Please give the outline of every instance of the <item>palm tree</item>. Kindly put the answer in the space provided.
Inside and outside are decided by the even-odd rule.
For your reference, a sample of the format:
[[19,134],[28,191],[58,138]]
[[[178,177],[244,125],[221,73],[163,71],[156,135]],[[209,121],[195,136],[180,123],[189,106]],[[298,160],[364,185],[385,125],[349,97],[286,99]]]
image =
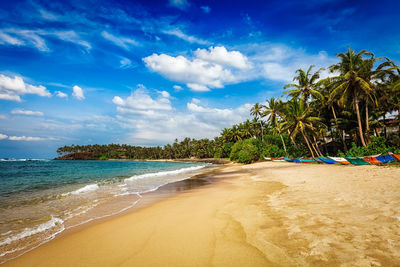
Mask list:
[[330,72],[338,72],[337,76],[328,79],[334,88],[330,95],[331,98],[337,99],[337,101],[340,105],[345,107],[349,102],[355,112],[356,112],[360,139],[363,146],[367,146],[364,137],[360,111],[360,101],[371,95],[373,91],[371,84],[365,78],[362,74],[365,69],[369,67],[371,61],[364,60],[363,56],[368,56],[373,57],[373,53],[363,50],[357,53],[348,47],[348,51],[345,53],[338,53],[337,55],[341,60],[340,62],[330,67]]
[[[383,79],[388,75],[392,75],[394,70],[399,68],[387,58],[381,57],[375,58],[373,53],[363,50],[357,53],[349,47],[346,53],[338,53],[337,55],[342,61],[330,67],[331,72],[336,72],[340,73],[336,77],[329,78],[334,87],[333,91],[331,93],[331,98],[337,98],[340,105],[345,106],[349,103],[356,112],[360,139],[363,146],[367,146],[364,137],[361,117],[360,112],[360,102],[365,103],[365,120],[367,137],[369,133],[369,103],[373,103],[377,106],[376,95],[379,88],[374,80]],[[381,59],[386,59],[375,70],[374,65]]]
[[266,100],[266,106],[264,107],[265,109],[262,115],[264,117],[268,116],[268,120],[269,120],[272,126],[276,126],[278,124],[279,120],[279,116],[281,116],[282,112],[283,104],[280,98],[276,99],[272,97],[272,98]]
[[286,157],[288,157],[286,146],[284,140],[282,136],[282,134],[284,130],[284,123],[279,123],[277,124],[276,124],[273,130],[274,132],[275,133],[279,135],[281,139],[282,143],[285,153]]
[[299,74],[294,77],[293,81],[297,81],[297,83],[289,84],[285,85],[283,89],[293,88],[286,91],[283,95],[287,94],[292,97],[299,98],[303,99],[308,107],[310,103],[310,96],[317,98],[321,98],[323,97],[317,89],[317,81],[320,77],[320,72],[322,69],[317,70],[314,74],[311,73],[313,66],[312,64],[305,73],[305,70],[299,69],[295,72]]
[[[305,106],[304,100],[301,99],[299,100],[295,98],[287,103],[286,113],[285,120],[286,118],[285,125],[285,129],[289,129],[291,133],[291,136],[295,137],[299,132],[302,135],[313,158],[315,157],[312,145],[307,134],[307,130],[308,131],[314,132],[315,128],[314,128],[313,124],[318,124],[321,118],[311,116],[311,112],[310,108]],[[315,151],[318,155],[318,151],[314,148]]]
[[257,121],[259,117],[260,118],[259,123],[260,123],[261,131],[261,139],[260,137],[261,141],[264,134],[263,133],[263,126],[261,118],[263,117],[263,105],[257,103],[251,108],[250,113],[251,115],[255,116],[255,117]]

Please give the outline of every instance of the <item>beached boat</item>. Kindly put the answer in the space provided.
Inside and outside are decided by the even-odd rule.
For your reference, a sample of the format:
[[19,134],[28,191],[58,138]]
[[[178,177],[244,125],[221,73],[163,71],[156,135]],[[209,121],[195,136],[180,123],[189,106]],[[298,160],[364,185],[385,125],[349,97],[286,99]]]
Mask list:
[[271,158],[269,157],[264,157],[264,160],[269,161],[271,161]]
[[327,157],[341,164],[348,165],[346,164],[350,164],[350,163],[347,159],[340,157]]
[[318,162],[314,159],[300,159],[298,160],[302,163],[313,163]]
[[281,162],[286,160],[283,158],[271,158],[272,162],[273,161]]
[[284,160],[288,162],[293,162],[293,159],[288,158],[284,157]]
[[400,154],[392,153],[389,154],[393,157],[393,158],[399,162],[400,162]]
[[368,157],[364,157],[363,160],[371,164],[378,165],[382,164],[382,162],[375,157],[373,156],[366,156]]
[[338,163],[338,162],[330,158],[328,158],[318,157],[317,160],[318,161],[322,163],[333,164]]
[[370,165],[370,163],[366,161],[362,158],[356,157],[346,157],[346,158],[351,164],[356,165]]
[[383,163],[387,163],[393,162],[397,161],[390,155],[387,155],[383,156],[382,155],[378,156],[375,158]]
[[284,157],[284,160],[288,162],[291,162],[300,163],[300,160],[298,159],[292,159]]

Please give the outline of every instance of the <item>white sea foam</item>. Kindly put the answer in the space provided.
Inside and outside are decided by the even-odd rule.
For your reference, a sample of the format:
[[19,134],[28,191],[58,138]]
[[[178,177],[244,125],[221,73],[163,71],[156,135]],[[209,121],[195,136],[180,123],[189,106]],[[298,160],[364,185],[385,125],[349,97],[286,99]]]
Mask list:
[[30,236],[43,232],[50,229],[54,227],[58,224],[62,225],[62,228],[64,228],[63,223],[64,222],[62,219],[58,218],[52,216],[50,220],[46,222],[39,225],[38,227],[34,228],[25,228],[21,233],[8,237],[4,240],[0,242],[0,246],[5,245]]
[[165,171],[153,173],[148,173],[140,175],[136,175],[129,178],[125,179],[125,181],[132,181],[145,178],[151,177],[155,177],[171,175],[183,173],[193,171],[198,170],[205,167],[205,165],[200,165],[202,166],[196,166],[185,168],[180,169],[171,171]]
[[60,194],[63,196],[67,196],[71,194],[73,195],[77,195],[80,194],[85,193],[99,189],[99,188],[98,184],[90,184],[85,186],[84,186],[74,191],[66,193]]

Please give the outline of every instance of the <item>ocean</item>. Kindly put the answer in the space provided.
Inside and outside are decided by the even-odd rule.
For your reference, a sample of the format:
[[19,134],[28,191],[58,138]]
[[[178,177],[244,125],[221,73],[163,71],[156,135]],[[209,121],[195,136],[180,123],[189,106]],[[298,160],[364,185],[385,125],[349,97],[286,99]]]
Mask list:
[[164,185],[183,180],[198,174],[211,166],[204,163],[145,161],[64,161],[48,160],[0,159],[0,264],[8,260],[16,257],[52,239],[58,234],[67,229],[101,218],[117,214],[136,205],[146,193],[154,191]]

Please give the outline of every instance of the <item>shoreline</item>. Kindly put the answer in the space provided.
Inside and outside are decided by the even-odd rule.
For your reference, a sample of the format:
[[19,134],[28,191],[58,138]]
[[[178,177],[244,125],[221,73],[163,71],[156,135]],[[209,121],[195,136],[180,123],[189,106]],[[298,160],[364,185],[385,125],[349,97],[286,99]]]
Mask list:
[[[0,261],[0,265],[16,259],[29,252],[36,249],[41,246],[69,235],[69,234],[77,232],[92,226],[136,211],[151,205],[161,200],[182,192],[186,190],[190,190],[194,188],[208,185],[212,183],[211,174],[215,173],[222,169],[224,165],[215,165],[215,164],[201,169],[187,178],[164,184],[153,190],[137,194],[135,204],[125,207],[121,206],[121,204],[126,202],[125,197],[115,199],[105,205],[109,207],[118,205],[119,208],[110,213],[105,213],[97,217],[98,215],[94,217],[90,217],[82,222],[65,225],[62,230],[55,234],[49,239],[42,241],[33,247],[26,250],[22,250],[22,254],[20,254],[13,256],[13,252],[5,254],[10,254],[11,257],[6,257]],[[125,196],[129,198],[135,197],[135,195],[131,196]],[[101,210],[105,210],[100,206],[98,206]],[[20,250],[16,250],[17,253]]]
[[380,265],[391,266],[400,265],[400,169],[371,166],[356,167],[321,165],[296,165],[289,163],[262,162],[249,165],[225,165],[220,171],[210,175],[214,183],[181,192],[154,202],[145,207],[98,223],[53,240],[5,264],[5,266],[72,265],[108,266],[113,265],[174,265],[197,266],[222,265],[281,266],[335,265],[356,266]]

